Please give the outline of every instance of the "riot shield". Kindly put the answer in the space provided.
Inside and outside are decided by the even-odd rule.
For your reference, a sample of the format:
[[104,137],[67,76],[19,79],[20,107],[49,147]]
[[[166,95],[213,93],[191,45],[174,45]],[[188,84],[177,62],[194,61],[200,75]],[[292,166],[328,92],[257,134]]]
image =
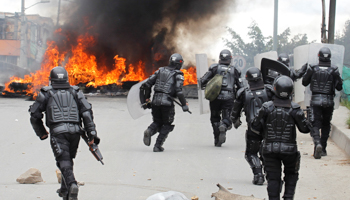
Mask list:
[[289,77],[290,77],[290,72],[289,67],[282,63],[276,60],[274,60],[267,58],[262,58],[261,61],[261,69],[262,77],[264,81],[265,84],[272,84],[276,76],[276,75],[272,75],[271,72],[272,71],[276,73],[277,73],[277,75],[285,75]]
[[259,54],[258,53],[255,57],[254,55],[254,66],[260,69],[261,69],[261,64],[262,58],[268,58],[272,60],[276,60],[278,59],[278,55],[276,51],[269,51],[271,52],[266,52]]
[[[318,54],[319,50],[323,47],[328,47],[331,51],[332,55],[331,56],[331,64],[337,66],[339,70],[340,75],[342,74],[344,55],[345,48],[341,45],[328,44],[322,43],[312,43],[312,44],[300,46],[294,49],[294,69],[300,69],[305,63],[314,64],[318,64]],[[312,93],[309,86],[303,88],[301,81],[295,83],[295,102],[299,103],[304,102],[304,106],[310,106],[310,102]],[[336,109],[339,107],[340,99],[340,92],[336,90],[334,100],[335,104],[334,108]]]
[[204,90],[201,90],[200,85],[199,79],[208,71],[208,62],[207,55],[205,54],[196,54],[196,71],[198,79],[198,98],[199,104],[200,114],[205,114],[210,112],[209,103],[209,101],[205,99]]
[[131,87],[127,96],[127,105],[129,113],[133,119],[137,119],[143,116],[151,113],[151,109],[144,109],[141,107],[140,96],[140,88],[142,84],[148,80],[149,79],[147,79],[143,81],[138,83]]

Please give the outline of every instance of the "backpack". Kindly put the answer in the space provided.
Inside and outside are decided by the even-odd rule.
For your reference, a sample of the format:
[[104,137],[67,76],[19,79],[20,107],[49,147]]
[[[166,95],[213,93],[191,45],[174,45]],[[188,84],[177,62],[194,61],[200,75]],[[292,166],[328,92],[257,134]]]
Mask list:
[[[220,93],[222,85],[223,75],[219,74],[216,74],[207,84],[205,88],[205,98],[210,101],[211,101],[215,100]],[[228,69],[232,66],[229,66],[226,71],[225,73],[227,73]]]

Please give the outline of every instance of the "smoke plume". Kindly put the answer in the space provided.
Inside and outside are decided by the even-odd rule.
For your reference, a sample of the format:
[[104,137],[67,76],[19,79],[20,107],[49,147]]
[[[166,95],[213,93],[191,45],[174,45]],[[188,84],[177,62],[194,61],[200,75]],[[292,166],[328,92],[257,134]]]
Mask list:
[[[226,22],[227,18],[223,17],[227,11],[227,0],[116,0],[75,0],[75,2],[64,8],[66,14],[60,17],[65,22],[61,26],[63,32],[69,33],[70,41],[74,41],[74,38],[82,34],[88,33],[92,35],[97,39],[97,43],[89,50],[96,56],[99,63],[103,63],[107,66],[112,66],[114,56],[118,55],[127,59],[127,62],[135,63],[141,60],[145,62],[148,69],[153,69],[167,64],[170,55],[176,52],[191,60],[195,53],[210,44],[214,37],[218,37],[221,33],[217,28],[222,28]],[[54,38],[61,48],[66,48],[61,37]]]

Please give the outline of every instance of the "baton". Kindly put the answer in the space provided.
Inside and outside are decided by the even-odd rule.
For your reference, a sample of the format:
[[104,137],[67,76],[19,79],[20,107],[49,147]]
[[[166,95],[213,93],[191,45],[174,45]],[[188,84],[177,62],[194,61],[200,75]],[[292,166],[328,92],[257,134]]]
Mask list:
[[[182,107],[182,104],[181,104],[172,97],[170,95],[169,98],[170,98],[177,104]],[[192,112],[188,110],[187,113],[188,111],[191,115],[192,113]]]

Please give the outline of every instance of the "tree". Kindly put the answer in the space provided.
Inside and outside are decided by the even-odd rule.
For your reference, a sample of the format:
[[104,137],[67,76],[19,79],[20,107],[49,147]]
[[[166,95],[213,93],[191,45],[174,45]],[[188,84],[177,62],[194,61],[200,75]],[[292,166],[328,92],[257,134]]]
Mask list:
[[[345,48],[345,55],[349,54],[350,50],[350,20],[347,20],[346,22],[342,33],[336,36],[335,40],[335,44],[343,45]],[[348,56],[344,56],[344,65],[350,66],[350,57]]]
[[[231,39],[222,38],[226,46],[231,49],[233,55],[240,55],[245,57],[248,66],[254,66],[254,56],[260,53],[271,51],[273,47],[273,38],[270,36],[266,37],[262,34],[261,30],[258,25],[254,20],[249,27],[248,26],[249,30],[248,34],[251,41],[246,44],[239,35],[231,28],[227,27],[227,30],[231,36]],[[279,53],[286,52],[284,53],[292,54],[295,47],[306,44],[309,44],[306,34],[300,34],[296,35],[291,38],[290,28],[288,28],[284,31],[278,35],[278,43],[277,52]]]

